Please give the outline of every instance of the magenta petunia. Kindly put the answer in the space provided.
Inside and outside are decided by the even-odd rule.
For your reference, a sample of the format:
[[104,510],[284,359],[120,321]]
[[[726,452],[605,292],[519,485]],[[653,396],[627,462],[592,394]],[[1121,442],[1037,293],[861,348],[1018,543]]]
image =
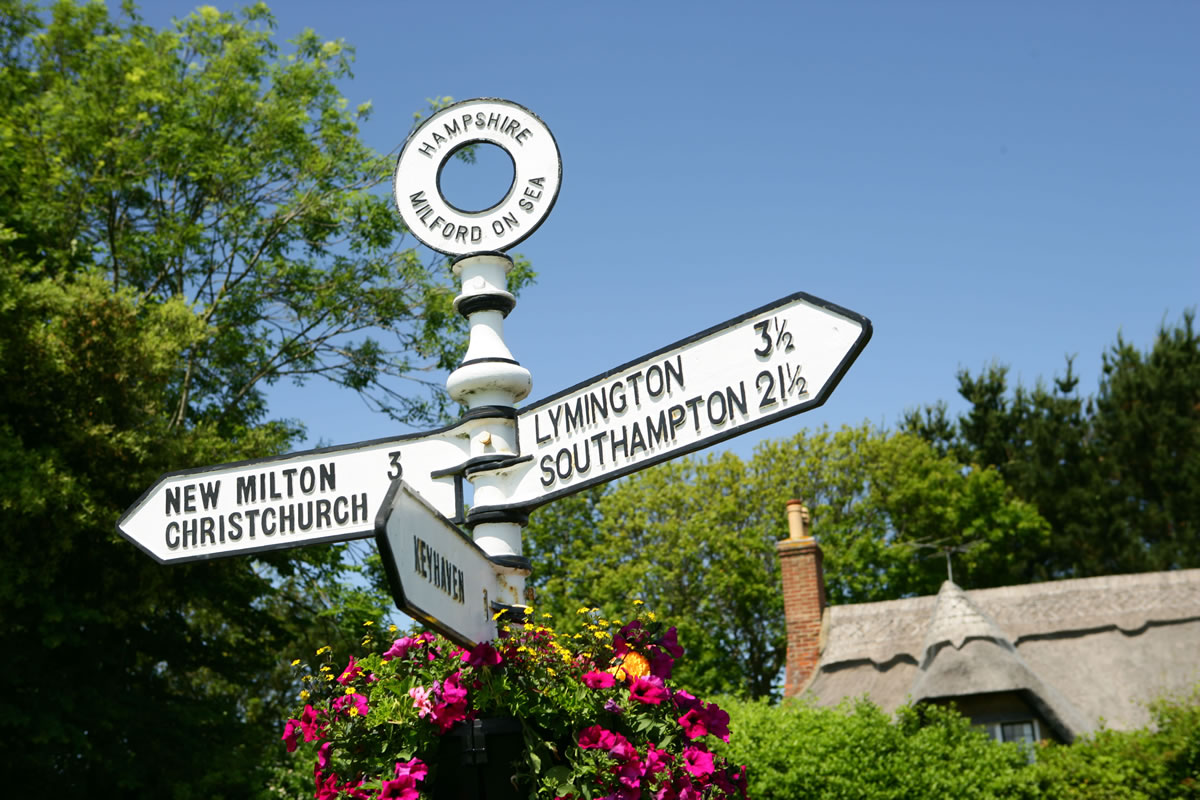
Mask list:
[[355,693],[348,695],[343,695],[334,700],[333,705],[334,712],[339,712],[344,711],[351,716],[357,716],[366,717],[369,711],[369,707],[366,697],[360,694]]
[[729,714],[723,710],[715,703],[708,703],[704,709],[705,721],[709,734],[718,737],[723,741],[728,742],[730,738],[730,731],[728,726],[730,719]]
[[638,759],[634,758],[623,763],[613,769],[617,777],[619,782],[625,786],[632,789],[636,789],[640,787],[643,774],[643,769],[642,765]]
[[352,681],[361,673],[361,667],[358,665],[354,656],[350,656],[349,662],[345,670],[336,678],[337,682],[343,685],[349,684]]
[[463,652],[460,657],[462,661],[467,662],[469,666],[476,667],[499,665],[503,659],[499,652],[490,643],[484,642],[478,644],[469,651]]
[[382,660],[386,662],[396,658],[403,658],[407,656],[408,651],[418,644],[418,640],[407,637],[403,637],[394,641],[388,650],[383,653]]
[[317,766],[323,770],[328,766],[330,760],[329,757],[330,751],[332,747],[332,742],[326,741],[318,748],[317,759]]
[[642,703],[655,705],[659,704],[669,696],[662,679],[651,675],[637,677],[630,688],[630,698]]
[[582,749],[591,749],[595,748],[607,750],[612,746],[615,740],[615,735],[611,732],[599,725],[593,725],[580,732],[578,738],[578,746]]
[[610,755],[622,762],[632,760],[637,758],[637,751],[633,744],[621,734],[617,733],[613,733],[613,740],[607,748]]
[[672,692],[672,698],[674,703],[679,710],[685,712],[695,708],[699,708],[702,704],[700,700],[686,691],[682,690],[677,690]]
[[703,748],[695,746],[689,746],[684,749],[683,756],[683,769],[690,774],[698,778],[705,778],[712,774],[714,767],[713,755]]
[[603,689],[612,687],[615,683],[615,677],[611,673],[598,671],[591,671],[583,675],[583,681],[589,688],[596,689]]
[[686,736],[690,739],[696,739],[708,735],[707,719],[705,714],[700,709],[692,708],[677,720],[682,727]]
[[644,774],[649,775],[663,771],[668,770],[673,757],[669,752],[657,748],[654,743],[650,743],[643,763],[644,769]]
[[289,719],[286,724],[283,734],[281,738],[285,743],[287,752],[294,752],[297,746],[297,734],[301,729],[299,720],[293,719]]
[[657,643],[669,652],[676,660],[683,656],[684,652],[683,648],[678,644],[677,631],[673,625],[663,635]]
[[399,778],[405,775],[411,775],[415,781],[421,781],[425,779],[428,773],[428,766],[418,758],[414,758],[406,762],[397,761],[395,764],[395,776]]
[[649,657],[649,664],[650,674],[665,680],[670,679],[672,674],[675,659],[668,653],[663,651],[659,648],[654,648]]
[[316,710],[309,704],[307,704],[298,722],[303,733],[305,742],[309,742],[317,740],[322,736],[321,724]]

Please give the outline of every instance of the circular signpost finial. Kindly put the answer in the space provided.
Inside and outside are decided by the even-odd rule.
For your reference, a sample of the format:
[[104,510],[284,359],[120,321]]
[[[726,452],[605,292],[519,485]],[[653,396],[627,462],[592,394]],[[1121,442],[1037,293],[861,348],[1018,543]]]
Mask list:
[[[403,221],[417,239],[435,251],[454,256],[509,249],[533,233],[553,208],[561,183],[561,159],[557,144],[548,127],[533,113],[518,104],[502,99],[480,98],[452,104],[426,119],[408,138],[399,156],[393,184],[394,196]],[[492,207],[478,212],[465,212],[452,205],[441,192],[441,172],[450,158],[462,148],[477,143],[490,143],[503,149],[513,161],[513,180],[504,197]]]

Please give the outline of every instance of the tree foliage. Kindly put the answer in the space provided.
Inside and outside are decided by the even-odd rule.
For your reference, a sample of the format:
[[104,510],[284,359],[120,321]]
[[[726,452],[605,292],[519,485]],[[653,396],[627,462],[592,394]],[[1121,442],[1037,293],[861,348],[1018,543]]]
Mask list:
[[560,501],[534,513],[526,533],[540,603],[569,624],[578,606],[594,606],[618,616],[630,598],[641,599],[678,627],[689,656],[679,680],[698,691],[768,696],[775,694],[786,645],[776,543],[787,536],[785,504],[791,497],[804,497],[810,508],[815,532],[824,550],[827,593],[832,603],[859,602],[935,592],[947,575],[942,548],[959,548],[954,557],[956,581],[971,587],[1003,585],[1025,568],[1023,553],[1046,538],[1047,525],[1027,504],[1009,499],[1002,481],[993,469],[966,470],[913,435],[883,433],[865,426],[800,434],[789,440],[762,443],[748,463],[731,454],[667,462],[605,489]]
[[1194,329],[1194,314],[1186,313],[1179,325],[1162,327],[1149,353],[1142,353],[1121,337],[1104,355],[1101,382],[1095,397],[1081,397],[1071,361],[1050,387],[1039,381],[1032,390],[1019,385],[1009,391],[1006,366],[992,365],[976,376],[964,370],[959,373],[959,392],[969,404],[968,410],[952,421],[943,403],[907,413],[902,428],[921,436],[962,463],[996,468],[1016,496],[1034,505],[1050,524],[1054,534],[1030,561],[1024,581],[1179,568],[1200,565],[1200,336]]
[[398,419],[415,423],[440,417],[444,401],[423,375],[455,361],[463,346],[462,326],[452,313],[447,264],[422,264],[378,184],[388,173],[387,163],[358,138],[368,106],[351,107],[337,87],[350,77],[348,48],[306,32],[285,49],[275,43],[270,13],[261,3],[234,15],[203,7],[168,30],[151,29],[128,4],[114,17],[100,4],[1,2],[0,31],[0,503],[0,637],[15,665],[0,710],[6,719],[0,744],[19,768],[10,778],[10,791],[79,794],[86,790],[169,797],[245,796],[259,789],[276,754],[277,718],[294,687],[284,661],[320,644],[357,640],[362,621],[382,614],[380,593],[343,582],[353,569],[340,547],[312,547],[229,561],[161,567],[115,534],[114,520],[164,471],[285,452],[300,433],[294,424],[269,420],[264,390],[274,381],[321,377],[355,390]]

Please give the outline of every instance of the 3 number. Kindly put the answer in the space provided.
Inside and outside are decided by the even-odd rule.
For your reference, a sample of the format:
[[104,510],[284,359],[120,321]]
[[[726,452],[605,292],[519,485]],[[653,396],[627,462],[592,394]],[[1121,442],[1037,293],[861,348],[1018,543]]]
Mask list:
[[402,476],[403,470],[400,463],[401,451],[392,451],[388,453],[390,468],[386,476],[392,481]]

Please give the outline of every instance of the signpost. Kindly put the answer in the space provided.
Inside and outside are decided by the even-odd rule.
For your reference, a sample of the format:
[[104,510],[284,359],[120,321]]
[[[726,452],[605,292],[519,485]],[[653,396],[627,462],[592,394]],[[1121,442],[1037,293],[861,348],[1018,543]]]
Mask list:
[[521,410],[517,420],[520,450],[533,456],[514,476],[506,507],[530,508],[719,442],[824,404],[873,333],[868,319],[805,293],[797,293],[722,323]]
[[368,537],[374,533],[375,515],[392,481],[402,475],[446,514],[456,515],[454,480],[432,478],[431,472],[464,457],[452,429],[442,431],[301,452],[295,454],[182,471],[164,475],[134,503],[116,523],[119,532],[160,563],[175,563],[251,553],[266,550]]
[[403,480],[397,480],[386,495],[376,521],[377,541],[396,603],[407,613],[451,639],[469,647],[494,635],[492,603],[503,594],[498,584],[503,579],[494,569],[486,554],[475,542],[429,504]]
[[[506,286],[512,261],[502,252],[528,237],[544,220],[557,200],[562,172],[558,147],[547,126],[527,109],[505,100],[478,99],[452,105],[431,116],[410,135],[399,155],[393,189],[399,212],[411,232],[428,247],[451,256],[462,287],[454,306],[471,328],[465,358],[446,380],[449,395],[468,409],[456,424],[435,431],[163,475],[117,522],[119,532],[161,563],[174,563],[376,535],[397,607],[465,646],[495,636],[494,613],[525,605],[529,561],[522,556],[521,534],[529,511],[552,500],[711,445],[823,404],[872,336],[867,318],[803,292],[790,295],[609,371],[519,411],[515,406],[529,394],[532,379],[504,343],[503,322],[517,302]],[[454,153],[477,142],[497,145],[513,159],[515,179],[493,207],[475,212],[458,209],[441,193],[441,172]],[[463,481],[474,485],[473,508],[464,509]]]

